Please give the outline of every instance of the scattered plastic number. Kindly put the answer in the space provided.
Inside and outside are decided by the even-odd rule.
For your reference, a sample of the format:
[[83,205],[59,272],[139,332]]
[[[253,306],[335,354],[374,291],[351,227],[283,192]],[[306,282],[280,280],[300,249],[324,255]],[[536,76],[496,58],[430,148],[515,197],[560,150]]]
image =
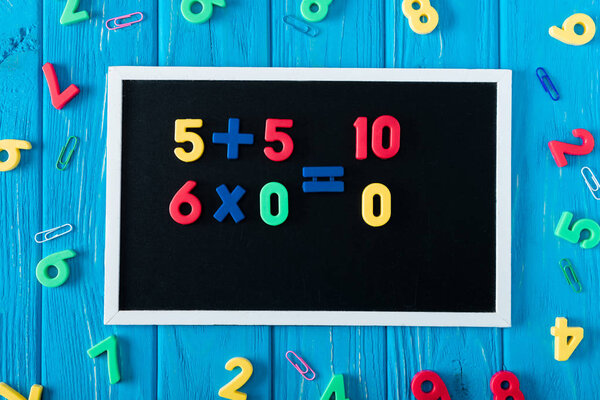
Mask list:
[[[8,400],[26,400],[24,396],[23,396],[4,382],[0,382],[0,396]],[[43,386],[35,384],[31,387],[29,396],[27,400],[41,400],[43,390]]]
[[[549,30],[549,35],[554,38],[562,42],[570,45],[579,46],[586,44],[594,38],[596,29],[593,19],[587,15],[582,13],[578,13],[567,18],[564,22],[561,28],[553,25]],[[575,33],[575,27],[579,25],[583,28],[583,32],[580,34]]]
[[550,141],[548,145],[555,161],[558,167],[565,167],[568,163],[564,154],[575,155],[587,155],[593,150],[595,142],[594,138],[590,132],[584,129],[576,129],[572,131],[573,136],[582,139],[582,144],[580,145],[569,144],[558,141]]
[[237,391],[250,379],[253,372],[253,367],[250,361],[242,357],[236,357],[231,359],[226,363],[225,368],[226,370],[231,371],[237,367],[241,368],[241,372],[228,383],[220,389],[218,393],[220,397],[232,400],[246,400],[248,394]]
[[518,379],[511,371],[498,371],[492,378],[490,382],[490,388],[494,396],[494,400],[525,400],[523,393],[520,390],[520,384]]
[[87,11],[76,11],[80,4],[80,0],[67,0],[67,2],[59,22],[63,25],[69,25],[84,21],[89,19],[90,17]]
[[[416,373],[411,382],[411,390],[414,396],[419,400],[451,400],[449,393],[445,384],[439,375],[432,371],[426,370]],[[422,387],[425,382],[431,383],[432,387],[428,392],[425,392]]]
[[293,141],[289,134],[277,130],[277,128],[293,128],[293,120],[289,119],[272,119],[270,118],[266,120],[265,137],[265,141],[270,142],[280,142],[282,146],[281,151],[277,152],[271,147],[266,147],[264,150],[265,155],[272,161],[278,162],[283,161],[290,157],[294,148]]
[[320,400],[330,400],[335,395],[334,400],[348,400],[346,397],[344,383],[344,379],[342,374],[335,374],[330,381],[327,387]]
[[[277,226],[283,223],[288,217],[289,211],[288,192],[284,185],[278,182],[269,182],[263,186],[260,192],[260,215],[262,220],[267,224],[273,226]],[[276,194],[278,201],[278,213],[274,215],[271,208],[271,197]]]
[[586,229],[589,233],[589,237],[581,241],[580,247],[586,249],[590,249],[596,246],[600,243],[600,225],[596,222],[590,219],[581,219],[576,221],[570,230],[569,227],[573,218],[573,214],[567,211],[564,211],[561,216],[555,230],[555,235],[572,243],[577,243],[580,241],[582,232]]
[[[362,218],[369,226],[378,227],[385,225],[391,217],[391,193],[387,187],[380,183],[372,183],[365,187],[362,194]],[[374,215],[374,203],[376,194],[379,198],[380,204],[380,211],[378,216]]]
[[95,345],[87,351],[90,358],[95,358],[105,352],[107,353],[107,359],[109,376],[109,380],[111,384],[117,384],[121,379],[118,360],[117,344],[117,340],[116,336],[112,335],[105,339]]
[[9,157],[4,161],[0,161],[0,172],[6,172],[15,169],[19,165],[21,158],[21,154],[20,150],[29,150],[33,147],[30,142],[23,140],[9,139],[0,140],[0,152],[6,151]]
[[[214,9],[214,5],[221,7],[226,7],[226,0],[182,0],[181,6],[181,10],[182,14],[187,21],[198,24],[204,23],[208,21],[212,16]],[[199,3],[201,6],[201,11],[197,13],[193,12],[192,7],[195,3]]]
[[189,128],[201,128],[203,125],[203,119],[177,119],[175,122],[175,136],[174,138],[177,143],[183,143],[188,142],[192,144],[192,149],[188,152],[181,147],[174,148],[174,152],[178,159],[184,162],[192,162],[198,160],[203,154],[205,146],[202,137],[196,133],[186,130]]
[[[177,191],[170,203],[169,208],[170,215],[174,221],[182,225],[186,225],[194,223],[201,215],[202,207],[200,200],[195,196],[191,192],[197,184],[195,181],[189,180]],[[191,210],[189,214],[185,215],[180,211],[180,206],[185,203],[191,205]]]
[[310,22],[320,22],[328,15],[329,7],[334,0],[303,0],[301,4],[301,13],[304,18]]
[[567,327],[567,319],[562,317],[557,317],[555,321],[555,326],[551,327],[551,335],[555,337],[555,351],[554,358],[558,361],[567,361],[583,339],[584,335],[584,329],[580,327]]
[[47,63],[42,67],[49,88],[51,99],[52,104],[55,108],[59,110],[61,109],[76,96],[79,94],[80,90],[76,85],[72,84],[68,87],[61,93],[58,81],[54,67],[52,63]]
[[[439,16],[436,10],[431,5],[429,0],[403,0],[402,7],[403,13],[408,20],[410,28],[416,33],[422,35],[431,33],[437,26],[439,21]],[[416,9],[414,5],[418,6]]]
[[[54,253],[44,258],[37,264],[36,271],[36,276],[39,282],[43,285],[51,288],[58,287],[64,284],[70,275],[70,269],[68,264],[65,260],[77,256],[74,251],[69,249]],[[50,267],[54,267],[57,272],[55,276],[50,276],[49,271]]]
[[[401,128],[399,123],[396,118],[388,115],[377,117],[372,126],[371,133],[372,134],[371,147],[375,155],[381,159],[388,159],[394,157],[398,152],[400,148]],[[356,130],[356,159],[363,160],[367,158],[368,126],[368,122],[366,117],[360,117],[355,120],[354,126]],[[383,132],[384,128],[388,128],[390,137],[388,149],[383,146]]]

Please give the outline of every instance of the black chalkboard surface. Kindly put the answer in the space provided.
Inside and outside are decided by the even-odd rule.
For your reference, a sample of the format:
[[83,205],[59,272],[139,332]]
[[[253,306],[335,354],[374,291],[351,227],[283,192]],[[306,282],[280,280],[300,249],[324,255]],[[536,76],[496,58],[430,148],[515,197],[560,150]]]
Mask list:
[[[176,68],[112,67],[109,71],[109,112],[105,323],[112,324],[221,324],[510,326],[510,70],[393,70]],[[197,160],[185,163],[173,151],[192,152],[193,144],[175,142],[175,120],[202,119],[186,131],[201,137],[205,149]],[[264,152],[282,153],[281,142],[265,140],[267,119],[293,120],[273,129],[291,138],[294,150],[284,161],[272,161]],[[189,180],[196,183],[190,193],[199,200],[192,223],[180,224],[172,213],[190,214],[190,205],[171,206],[174,197]],[[287,201],[275,195],[261,197],[261,189],[270,182],[279,182],[287,193]],[[261,207],[273,215],[287,211],[274,225],[261,216]],[[390,193],[376,192],[363,195],[366,186],[381,183]],[[386,213],[390,216],[381,226],[371,226],[368,221]]]

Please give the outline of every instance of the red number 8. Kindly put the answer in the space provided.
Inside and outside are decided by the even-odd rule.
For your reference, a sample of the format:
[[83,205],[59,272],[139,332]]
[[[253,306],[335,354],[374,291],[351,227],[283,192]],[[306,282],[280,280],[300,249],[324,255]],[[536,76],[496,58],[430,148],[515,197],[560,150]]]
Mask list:
[[[524,400],[524,396],[520,389],[520,384],[518,379],[512,372],[506,371],[498,371],[492,378],[490,382],[490,386],[491,390],[494,395],[494,400],[507,400],[509,397],[515,400]],[[508,387],[506,389],[502,387],[502,383],[508,383]]]
[[[413,378],[411,384],[411,390],[414,396],[419,400],[451,400],[449,393],[442,379],[434,371],[425,370],[417,373]],[[433,388],[428,392],[423,391],[422,386],[423,382],[431,382]]]

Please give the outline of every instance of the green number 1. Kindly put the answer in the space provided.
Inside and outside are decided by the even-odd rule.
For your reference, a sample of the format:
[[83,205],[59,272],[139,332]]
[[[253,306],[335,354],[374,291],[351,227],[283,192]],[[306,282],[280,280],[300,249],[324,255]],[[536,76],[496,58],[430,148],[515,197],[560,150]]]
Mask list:
[[59,22],[63,25],[69,25],[84,21],[90,18],[87,11],[76,11],[79,6],[80,0],[68,0],[62,15]]
[[335,400],[350,400],[346,398],[344,385],[343,374],[335,374],[332,378],[325,391],[321,397],[321,400],[330,400],[333,395],[335,395]]

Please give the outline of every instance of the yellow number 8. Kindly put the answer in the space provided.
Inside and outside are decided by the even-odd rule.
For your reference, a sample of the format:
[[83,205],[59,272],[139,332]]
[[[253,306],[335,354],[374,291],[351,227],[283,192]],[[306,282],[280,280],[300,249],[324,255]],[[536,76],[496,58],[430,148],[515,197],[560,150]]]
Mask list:
[[[410,27],[415,33],[423,35],[431,33],[438,25],[439,17],[437,12],[430,4],[430,0],[403,0],[402,7],[403,14],[408,18]],[[412,5],[417,4],[419,7],[415,9]]]

